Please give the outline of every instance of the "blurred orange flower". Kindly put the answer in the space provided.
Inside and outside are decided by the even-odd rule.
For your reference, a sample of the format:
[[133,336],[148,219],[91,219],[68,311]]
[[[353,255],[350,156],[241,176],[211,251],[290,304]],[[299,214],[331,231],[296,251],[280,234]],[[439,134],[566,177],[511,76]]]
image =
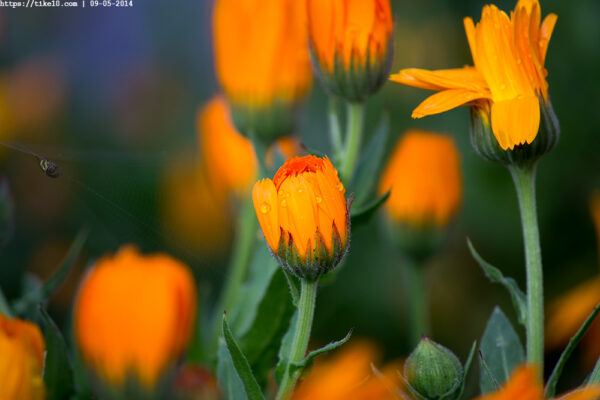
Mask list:
[[393,81],[419,88],[440,91],[422,102],[413,112],[413,119],[446,111],[465,104],[473,105],[482,113],[491,115],[491,126],[496,139],[503,150],[512,149],[518,145],[533,142],[538,133],[540,122],[540,101],[548,103],[548,87],[544,65],[548,45],[557,18],[556,14],[549,14],[540,25],[541,12],[538,0],[519,0],[510,17],[494,5],[484,5],[480,22],[475,26],[471,18],[464,18],[464,24],[475,67],[432,71],[417,69],[404,69],[389,78]]
[[41,332],[38,326],[30,322],[18,319],[12,319],[0,313],[0,399],[21,399],[36,400],[45,398],[45,387],[42,374],[44,364],[45,342]]
[[377,361],[379,357],[375,348],[371,343],[358,341],[345,346],[333,356],[323,361],[318,358],[310,374],[298,387],[291,400],[311,400],[315,399],[340,400],[352,399],[357,400],[389,400],[401,398],[399,392],[400,382],[398,373],[401,369],[400,363],[392,363],[383,368],[381,377],[373,372],[371,365]]
[[462,181],[460,169],[460,157],[453,139],[449,136],[426,131],[410,130],[399,140],[382,175],[379,186],[379,191],[381,195],[391,189],[391,195],[384,206],[393,220],[420,227],[425,225],[433,224],[440,227],[445,226],[456,213],[460,204],[462,193]]
[[[477,400],[544,400],[543,389],[543,385],[538,381],[536,369],[533,365],[524,364],[516,368],[513,372],[508,382],[501,388],[495,392],[478,397]],[[572,391],[559,397],[560,400],[596,400],[600,394],[600,386],[594,385]]]
[[85,362],[104,380],[117,387],[123,385],[128,377],[135,377],[145,388],[152,388],[157,384],[161,375],[183,352],[193,332],[196,310],[196,290],[194,280],[187,266],[165,254],[142,255],[133,246],[123,246],[116,255],[103,257],[87,275],[81,284],[75,306],[74,317],[75,336]]
[[[318,70],[326,85],[333,93],[355,100],[361,100],[379,88],[385,81],[391,63],[391,43],[393,28],[390,0],[308,0],[308,22],[310,43]],[[362,89],[350,90],[354,86]]]
[[279,258],[280,264],[287,267],[298,276],[314,278],[336,265],[345,253],[348,244],[349,224],[347,205],[344,195],[345,189],[329,159],[312,156],[289,158],[275,175],[273,179],[265,179],[256,183],[253,190],[253,199],[257,217],[268,244],[275,255]]
[[217,75],[228,98],[236,105],[242,104],[257,108],[266,107],[276,101],[287,103],[293,103],[307,92],[312,80],[306,33],[306,0],[216,0],[213,18],[214,30],[214,46]]

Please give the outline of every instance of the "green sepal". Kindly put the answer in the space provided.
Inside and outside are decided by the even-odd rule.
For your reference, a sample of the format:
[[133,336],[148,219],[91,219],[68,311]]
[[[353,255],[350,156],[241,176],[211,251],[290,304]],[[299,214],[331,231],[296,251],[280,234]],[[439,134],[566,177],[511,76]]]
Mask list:
[[525,326],[527,317],[527,300],[525,294],[523,293],[514,279],[508,277],[504,277],[501,271],[483,259],[478,252],[477,252],[469,238],[467,236],[467,244],[473,257],[478,263],[483,270],[488,279],[493,282],[502,284],[508,291],[511,297],[513,305],[517,314],[519,323]]
[[24,293],[22,297],[14,301],[12,308],[17,315],[24,316],[31,316],[36,314],[36,309],[40,303],[45,304],[55,293],[63,282],[74,265],[81,251],[89,233],[88,229],[82,229],[77,235],[70,247],[66,255],[61,262],[61,265],[55,273],[42,285],[36,285]]
[[549,378],[545,390],[545,397],[550,398],[554,397],[558,380],[559,379],[565,364],[575,348],[589,328],[600,311],[600,304],[598,304],[582,325],[574,336],[570,340],[566,348],[564,349]]
[[517,334],[509,321],[499,307],[496,307],[487,323],[486,328],[480,343],[480,350],[481,356],[488,368],[490,373],[495,380],[495,383],[484,371],[484,367],[480,368],[480,385],[481,395],[497,390],[497,384],[502,385],[508,380],[513,369],[518,365],[525,361],[525,357],[522,344]]
[[74,382],[73,367],[68,355],[68,351],[66,343],[62,334],[54,322],[43,307],[39,304],[37,318],[43,333],[46,345],[46,354],[43,373],[43,377],[46,387],[46,395],[48,400],[60,400],[68,398],[74,393]]
[[465,362],[463,370],[463,377],[461,385],[454,398],[456,400],[460,399],[463,395],[466,384],[467,379],[477,347],[477,341],[474,341],[466,361]]
[[224,314],[222,327],[223,329],[223,334],[228,352],[238,376],[243,384],[245,392],[249,400],[265,400],[260,387],[253,374],[247,359],[236,342],[226,320],[226,316]]
[[376,185],[381,167],[384,160],[384,156],[389,130],[389,116],[386,111],[382,116],[379,124],[369,143],[362,154],[358,164],[350,186],[350,191],[353,195],[354,199],[353,204],[356,208],[361,209],[369,202],[369,197]]
[[316,357],[324,353],[335,350],[347,342],[350,338],[353,332],[354,328],[352,328],[345,337],[340,340],[332,342],[316,350],[311,351],[303,360],[299,362],[295,362],[290,364],[289,373],[292,374],[301,369],[301,371],[310,366]]
[[257,106],[240,102],[230,101],[231,114],[234,125],[241,134],[249,138],[258,140],[267,147],[281,137],[289,135],[294,132],[297,110],[297,103],[276,99],[264,106]]
[[353,228],[355,228],[367,224],[375,214],[378,209],[385,203],[391,194],[391,190],[388,190],[387,192],[366,204],[361,208],[352,212],[350,216],[351,220],[351,224]]

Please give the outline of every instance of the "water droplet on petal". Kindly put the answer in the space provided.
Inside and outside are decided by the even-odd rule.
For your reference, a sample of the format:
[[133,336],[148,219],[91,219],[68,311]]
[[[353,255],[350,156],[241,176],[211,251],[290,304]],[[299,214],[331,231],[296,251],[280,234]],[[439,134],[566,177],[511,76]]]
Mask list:
[[320,204],[322,202],[322,198],[320,196],[316,196],[316,200],[315,198],[317,204]]
[[286,199],[283,199],[280,204],[281,204],[281,207],[287,207],[287,203]]
[[502,90],[506,89],[506,84],[501,84],[500,87],[501,91]]
[[271,208],[270,204],[266,202],[263,202],[260,207],[260,211],[262,214],[266,214],[270,212]]
[[303,191],[303,190],[301,187],[299,190],[298,188],[298,193],[302,193]]
[[337,187],[340,192],[343,192],[345,190],[344,186],[341,182],[339,183],[338,183]]

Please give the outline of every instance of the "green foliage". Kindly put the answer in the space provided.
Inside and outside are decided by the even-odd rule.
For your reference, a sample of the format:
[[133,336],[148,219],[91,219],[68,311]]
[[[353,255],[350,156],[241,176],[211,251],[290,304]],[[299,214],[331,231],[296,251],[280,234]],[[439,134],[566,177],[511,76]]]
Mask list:
[[480,343],[480,352],[482,360],[480,360],[480,389],[482,394],[488,393],[497,389],[497,384],[502,384],[507,381],[514,367],[523,362],[525,359],[523,347],[517,334],[509,321],[499,307],[496,307],[488,321],[486,328]]
[[14,208],[13,201],[8,184],[7,179],[3,178],[0,181],[0,247],[8,242],[12,235],[14,227]]
[[381,207],[391,194],[391,190],[373,200],[369,203],[360,208],[359,207],[356,211],[352,211],[350,215],[351,219],[352,228],[354,229],[360,226],[367,224],[371,219],[374,215],[377,210]]
[[246,394],[244,386],[234,367],[232,359],[227,348],[227,346],[224,340],[220,338],[218,350],[218,359],[216,372],[219,383],[224,396],[224,398],[231,400],[246,400],[249,398]]
[[477,346],[477,342],[475,341],[474,341],[466,361],[464,365],[463,372],[462,382],[458,391],[457,391],[455,399],[460,399],[463,395],[468,375]]
[[556,389],[556,385],[566,362],[579,342],[582,338],[594,320],[600,310],[600,304],[598,304],[574,336],[570,340],[566,348],[565,348],[549,378],[546,386],[545,393],[546,398],[551,398],[554,396]]
[[293,315],[291,319],[287,330],[282,340],[278,355],[279,360],[275,368],[274,374],[276,382],[279,384],[282,382],[284,374],[287,368],[289,361],[287,358],[291,351],[293,340],[294,335],[296,328],[298,317],[298,312],[296,311]]
[[44,373],[43,377],[46,385],[47,398],[50,400],[60,400],[68,398],[74,393],[73,376],[73,367],[69,358],[67,346],[62,334],[54,322],[43,307],[39,305],[38,312],[38,320],[43,332],[46,344],[47,353],[45,358]]
[[502,284],[508,291],[510,295],[516,312],[518,316],[518,320],[522,325],[526,325],[527,313],[527,302],[525,294],[521,290],[515,280],[509,277],[504,277],[501,271],[483,259],[475,249],[469,238],[467,238],[467,243],[470,251],[475,260],[476,260],[483,270],[486,277],[493,282]]
[[327,352],[332,351],[336,349],[346,343],[350,338],[352,334],[353,330],[352,328],[345,337],[340,340],[332,342],[316,350],[311,351],[301,362],[291,363],[289,370],[289,373],[292,374],[299,370],[303,370],[306,368],[311,366],[315,358],[320,355]]
[[13,310],[17,315],[33,317],[37,313],[36,310],[39,304],[44,304],[54,295],[61,285],[74,265],[80,253],[87,238],[89,230],[83,228],[77,235],[70,247],[67,253],[56,272],[42,285],[33,285],[28,289],[25,290],[22,297],[16,300],[13,304]]
[[[265,400],[260,387],[253,374],[249,363],[235,340],[224,315],[223,320],[223,334],[226,344],[226,348],[236,372],[243,385],[248,400]],[[237,380],[230,379],[228,383],[231,384]]]

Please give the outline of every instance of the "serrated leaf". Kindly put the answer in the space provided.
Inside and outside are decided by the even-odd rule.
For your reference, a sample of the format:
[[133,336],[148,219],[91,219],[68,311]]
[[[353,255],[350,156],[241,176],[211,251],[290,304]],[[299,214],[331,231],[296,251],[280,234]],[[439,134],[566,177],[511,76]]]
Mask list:
[[378,176],[382,164],[384,160],[383,156],[385,151],[389,130],[389,116],[386,111],[382,116],[378,126],[376,130],[362,154],[350,186],[351,192],[354,196],[355,206],[360,208],[367,203],[376,183],[379,181]]
[[253,374],[247,359],[236,342],[230,329],[227,323],[225,315],[223,316],[223,334],[228,352],[231,358],[233,365],[238,376],[242,381],[248,400],[265,400],[260,387]]
[[336,349],[346,343],[350,338],[353,331],[353,327],[344,338],[340,340],[332,342],[323,347],[316,350],[311,351],[302,361],[290,364],[289,373],[292,374],[298,370],[298,369],[303,370],[308,366],[312,364],[313,360],[318,356],[322,354]]
[[57,270],[44,284],[31,286],[31,289],[25,291],[22,297],[14,302],[13,307],[14,311],[19,315],[33,315],[38,304],[47,302],[57,291],[74,265],[81,251],[89,233],[88,229],[82,229],[75,238]]
[[224,340],[220,338],[219,342],[217,368],[217,378],[219,382],[219,385],[225,398],[231,400],[248,400],[243,383],[237,373],[230,355]]
[[[514,367],[523,362],[525,359],[523,347],[517,334],[509,321],[499,307],[496,307],[487,323],[485,331],[480,344],[480,349],[481,355],[490,371],[497,383],[501,385],[508,380]],[[483,366],[480,370],[480,389],[482,394],[496,390],[496,385],[484,371]]]
[[363,207],[351,212],[351,224],[352,229],[365,224],[369,222],[378,209],[382,206],[389,197],[391,193],[391,190],[381,196],[375,199],[371,202],[367,204]]
[[474,247],[469,238],[467,238],[467,244],[472,255],[484,271],[484,273],[489,280],[493,282],[502,284],[508,291],[512,299],[513,305],[517,314],[519,323],[525,326],[527,317],[527,300],[525,294],[523,293],[514,279],[508,277],[504,277],[501,271],[483,259]]
[[274,374],[277,384],[281,383],[289,361],[286,357],[290,354],[294,335],[296,328],[298,317],[298,312],[296,311],[293,315],[291,319],[287,330],[281,342],[278,354],[279,360],[276,366]]
[[53,399],[60,400],[67,398],[74,393],[73,376],[73,368],[70,360],[68,356],[68,350],[63,336],[61,332],[42,306],[38,308],[38,317],[45,339],[47,352],[45,360],[43,376],[46,387],[46,395],[48,399],[53,400]]

